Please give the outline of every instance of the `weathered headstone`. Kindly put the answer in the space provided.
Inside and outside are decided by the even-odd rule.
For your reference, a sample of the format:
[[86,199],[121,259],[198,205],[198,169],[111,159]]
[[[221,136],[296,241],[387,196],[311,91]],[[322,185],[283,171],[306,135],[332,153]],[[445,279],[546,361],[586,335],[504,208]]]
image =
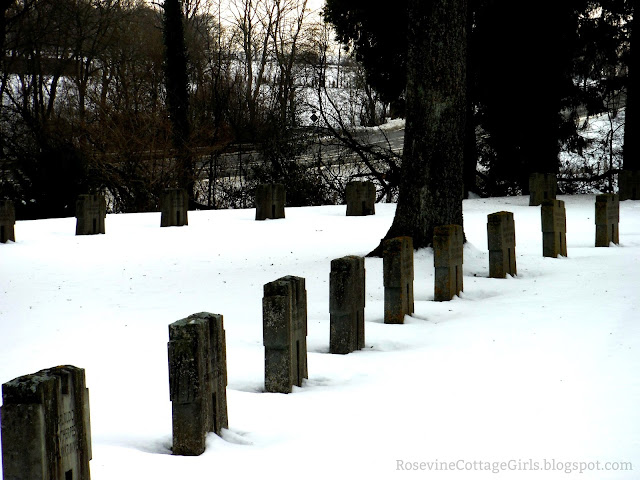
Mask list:
[[489,261],[489,277],[494,278],[505,278],[507,274],[514,276],[517,274],[516,264],[515,247],[516,243],[515,236],[515,231],[514,216],[512,212],[503,211],[488,215],[487,231],[488,235]]
[[624,170],[619,173],[618,179],[619,185],[619,198],[621,201],[628,200],[640,200],[640,171],[634,171]]
[[4,480],[90,480],[91,443],[89,397],[85,382],[85,370],[72,366],[60,366],[19,377],[2,385],[3,405],[0,410],[1,422],[3,476]]
[[286,276],[264,285],[263,310],[263,342],[265,349],[265,388],[266,392],[285,393],[291,393],[293,385],[302,386],[303,378],[308,378],[307,361],[307,301],[304,277]]
[[596,196],[595,211],[596,234],[595,247],[608,247],[610,243],[619,244],[619,195],[615,194],[601,194]]
[[8,200],[2,200],[0,203],[0,243],[6,243],[7,241],[11,241],[15,242],[15,209],[13,203]]
[[362,182],[354,181],[348,183],[346,187],[347,216],[358,216],[375,215],[375,208],[376,192],[375,185],[369,181]]
[[566,213],[564,201],[558,200],[547,200],[542,203],[541,212],[541,217],[543,237],[543,256],[555,258],[559,255],[567,257],[566,232]]
[[172,323],[169,327],[169,341],[168,345],[170,396],[172,403],[173,437],[173,454],[178,455],[201,455],[205,450],[206,435],[209,431],[220,435],[222,428],[228,428],[226,386],[227,388],[226,343],[222,315],[202,312]]
[[161,198],[161,227],[178,226],[188,225],[188,194],[186,190],[182,189],[165,189]]
[[261,184],[256,187],[255,197],[256,209],[256,220],[277,219],[285,218],[286,191],[284,185],[280,184]]
[[434,301],[449,301],[456,295],[463,291],[463,243],[464,243],[462,226],[458,225],[435,226],[433,239],[435,274]]
[[404,236],[383,240],[383,274],[384,296],[384,324],[403,324],[405,315],[411,315],[414,311],[414,295],[413,288],[414,274],[413,241],[411,237]]
[[76,202],[76,235],[80,235],[105,234],[106,201],[104,195],[80,195]]
[[529,176],[530,206],[536,206],[541,205],[544,200],[552,200],[556,198],[557,182],[556,174],[546,173],[534,173]]
[[332,260],[330,278],[330,352],[334,354],[345,354],[364,348],[364,318],[365,296],[365,277],[364,258],[356,256],[347,256]]

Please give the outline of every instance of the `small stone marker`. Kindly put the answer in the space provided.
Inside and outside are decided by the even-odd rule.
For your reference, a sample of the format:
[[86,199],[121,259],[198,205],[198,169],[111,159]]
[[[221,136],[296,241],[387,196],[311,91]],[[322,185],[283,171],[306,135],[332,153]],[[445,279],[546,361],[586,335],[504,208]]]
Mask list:
[[414,274],[413,241],[411,237],[404,236],[383,240],[383,273],[384,295],[384,324],[403,324],[405,315],[411,315],[414,311],[414,295],[413,288]]
[[503,211],[488,215],[487,229],[488,233],[489,263],[489,278],[505,278],[507,274],[514,276],[517,275],[515,249],[515,231],[514,216],[512,212]]
[[264,285],[263,310],[263,342],[265,349],[265,388],[266,392],[283,393],[291,393],[293,385],[302,386],[303,378],[308,378],[307,361],[307,301],[304,277],[286,276]]
[[182,189],[165,189],[161,199],[161,227],[178,226],[188,225],[188,195],[186,190]]
[[433,239],[435,274],[434,301],[449,301],[456,295],[463,291],[463,230],[461,225],[445,225],[436,227],[435,226]]
[[364,318],[365,296],[365,277],[364,258],[356,256],[347,256],[332,260],[330,278],[330,352],[334,354],[346,354],[364,348]]
[[2,200],[0,203],[0,243],[6,243],[7,241],[11,241],[15,242],[15,209],[13,203],[8,200]]
[[360,182],[354,181],[348,183],[346,187],[347,216],[358,216],[375,215],[375,209],[376,191],[375,186],[371,181]]
[[608,247],[610,243],[619,244],[619,195],[615,194],[601,194],[596,196],[595,211],[596,234],[595,247]]
[[76,202],[76,235],[82,235],[105,234],[106,201],[104,195],[80,195]]
[[555,258],[559,255],[567,257],[566,232],[566,213],[564,201],[558,200],[547,200],[542,203],[541,212],[543,239],[543,256]]
[[1,423],[3,476],[4,480],[90,480],[91,443],[89,397],[85,382],[85,370],[72,366],[60,366],[19,377],[2,385],[3,405],[0,409]]
[[170,396],[172,403],[173,437],[173,455],[201,455],[204,451],[207,432],[213,432],[220,436],[222,428],[228,428],[227,404],[226,389],[227,385],[226,344],[222,315],[202,312],[172,323],[169,327],[169,340],[168,347]]
[[280,184],[263,184],[257,186],[255,194],[256,212],[256,220],[277,219],[285,218],[286,191],[284,185]]
[[621,201],[628,200],[640,200],[640,171],[634,171],[624,170],[619,173],[618,179],[619,185],[619,198]]
[[529,176],[530,206],[536,206],[541,205],[544,200],[552,200],[556,198],[557,182],[556,174],[546,173],[534,173]]

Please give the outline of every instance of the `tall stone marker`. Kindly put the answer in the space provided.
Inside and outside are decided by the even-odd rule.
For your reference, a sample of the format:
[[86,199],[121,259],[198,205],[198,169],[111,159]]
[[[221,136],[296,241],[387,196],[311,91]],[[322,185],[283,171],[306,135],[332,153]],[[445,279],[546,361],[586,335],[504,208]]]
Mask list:
[[615,194],[602,194],[596,196],[595,211],[596,234],[595,247],[608,247],[610,243],[619,244],[619,195]]
[[161,227],[180,226],[188,225],[188,194],[186,190],[182,189],[165,189],[161,198]]
[[106,202],[104,195],[80,195],[76,202],[76,235],[82,235],[105,234]]
[[8,200],[2,200],[0,203],[0,243],[6,243],[7,241],[11,241],[15,242],[15,209],[13,203]]
[[172,403],[173,437],[173,454],[178,455],[201,455],[205,450],[206,435],[209,431],[220,435],[222,428],[228,428],[226,386],[227,388],[226,343],[222,315],[202,312],[172,323],[169,327],[169,339],[168,347],[170,396]]
[[256,220],[277,219],[285,218],[286,191],[284,185],[280,184],[263,184],[257,186],[255,194],[256,212]]
[[547,200],[542,203],[541,211],[541,215],[543,238],[543,256],[555,258],[559,255],[567,257],[566,232],[566,213],[564,201],[558,200]]
[[628,200],[640,200],[640,171],[632,171],[624,170],[619,173],[618,179],[619,183],[619,198],[621,201]]
[[376,191],[375,186],[371,181],[360,182],[354,181],[348,183],[346,187],[347,216],[358,216],[375,215],[375,209]]
[[92,456],[90,423],[89,396],[86,386],[84,369],[71,366],[60,366],[19,377],[2,385],[3,405],[0,410],[1,421],[3,480],[90,480],[89,462]]
[[433,240],[434,250],[435,279],[434,298],[435,301],[449,301],[456,295],[463,291],[463,230],[461,225],[443,225],[435,228]]
[[489,277],[494,278],[505,278],[507,274],[514,276],[517,274],[515,248],[516,243],[515,236],[515,231],[514,216],[512,212],[503,211],[488,215],[487,231],[488,235],[489,261]]
[[414,274],[413,241],[411,237],[404,236],[383,240],[383,273],[384,295],[384,323],[391,324],[403,324],[405,315],[411,315],[414,311],[414,295],[413,288]]
[[286,276],[264,285],[263,310],[263,342],[265,349],[265,388],[266,392],[283,393],[291,393],[293,385],[302,386],[303,378],[308,378],[307,361],[307,301],[304,277]]
[[541,205],[544,200],[552,200],[556,199],[557,179],[555,174],[547,173],[534,173],[529,176],[530,206],[536,206]]
[[332,260],[330,278],[330,352],[334,354],[346,354],[364,348],[365,269],[364,257],[352,256],[347,256]]

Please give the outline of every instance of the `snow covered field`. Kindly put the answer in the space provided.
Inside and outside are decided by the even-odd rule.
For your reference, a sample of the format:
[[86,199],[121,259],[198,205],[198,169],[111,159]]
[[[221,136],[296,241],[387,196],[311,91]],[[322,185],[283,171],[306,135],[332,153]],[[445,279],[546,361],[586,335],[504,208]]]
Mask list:
[[[621,202],[620,247],[595,248],[594,195],[566,196],[568,258],[542,258],[540,207],[528,207],[528,196],[464,201],[465,226],[464,294],[450,302],[433,302],[433,257],[431,249],[415,252],[415,314],[402,325],[383,324],[382,259],[367,259],[366,350],[343,356],[329,354],[329,261],[347,254],[364,255],[376,246],[391,224],[395,205],[378,203],[375,217],[345,217],[345,206],[287,208],[285,220],[255,222],[253,210],[189,212],[189,227],[160,228],[160,213],[108,215],[105,235],[76,237],[74,218],[17,222],[15,243],[0,245],[0,383],[56,365],[69,364],[84,368],[90,393],[93,453],[92,480],[282,478],[556,479],[640,479],[640,202]],[[229,427],[222,438],[210,434],[206,453],[199,457],[171,456],[171,406],[168,388],[167,344],[169,323],[201,311],[223,314],[227,338]],[[309,381],[289,395],[263,393],[262,285],[288,274],[305,277],[308,295]],[[515,212],[518,277],[501,280],[488,279],[486,215],[503,210]]]

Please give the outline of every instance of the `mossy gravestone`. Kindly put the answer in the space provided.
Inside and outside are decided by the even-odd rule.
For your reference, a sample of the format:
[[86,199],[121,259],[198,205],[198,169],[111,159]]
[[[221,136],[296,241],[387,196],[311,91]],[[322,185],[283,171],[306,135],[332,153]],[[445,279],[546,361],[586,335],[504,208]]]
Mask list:
[[304,277],[287,276],[264,285],[263,310],[263,342],[265,349],[265,388],[266,392],[283,393],[291,393],[293,385],[302,386],[303,379],[308,378],[307,361],[307,301]]
[[449,301],[456,295],[463,291],[463,233],[462,226],[458,225],[435,226],[433,240],[435,274],[434,301]]
[[405,315],[411,315],[414,311],[414,295],[413,288],[414,274],[413,241],[411,237],[404,236],[383,240],[383,274],[384,296],[384,324],[403,324]]
[[596,234],[595,247],[608,247],[610,243],[619,244],[619,196],[616,194],[602,194],[596,196],[595,211]]
[[517,275],[515,249],[515,226],[513,213],[504,211],[488,215],[487,229],[488,237],[489,259],[489,278],[505,278],[507,274],[514,276]]
[[360,216],[375,215],[375,207],[376,191],[375,186],[371,181],[359,182],[353,181],[355,182],[349,182],[346,187],[347,216]]
[[330,276],[330,352],[334,354],[346,354],[364,348],[365,267],[364,269],[364,257],[354,256],[347,256],[332,260]]
[[534,173],[529,176],[530,206],[536,206],[541,205],[544,200],[552,200],[556,198],[557,182],[557,178],[555,174],[547,173]]
[[7,200],[2,200],[0,203],[0,243],[6,243],[7,241],[11,241],[15,242],[15,209],[13,203]]
[[286,191],[284,185],[280,184],[263,184],[257,186],[255,193],[256,215],[255,220],[278,219],[285,218]]
[[209,431],[220,435],[222,428],[228,428],[226,388],[227,384],[226,351],[226,342],[222,315],[202,312],[173,323],[169,326],[169,339],[168,347],[170,396],[172,403],[173,441],[173,454],[178,455],[201,455],[205,450],[206,436]]
[[59,366],[20,377],[2,385],[3,406],[0,410],[1,419],[3,480],[90,480],[89,462],[92,457],[88,390],[85,384],[85,370],[72,366]]
[[542,203],[541,210],[541,218],[543,237],[543,256],[546,257],[556,258],[560,255],[565,257],[567,256],[566,233],[566,213],[564,201],[558,200],[547,200]]
[[105,234],[106,201],[104,195],[80,195],[76,202],[76,235],[82,235]]
[[187,191],[183,189],[166,189],[163,193],[161,199],[161,227],[178,226],[188,225],[188,204],[189,200]]

